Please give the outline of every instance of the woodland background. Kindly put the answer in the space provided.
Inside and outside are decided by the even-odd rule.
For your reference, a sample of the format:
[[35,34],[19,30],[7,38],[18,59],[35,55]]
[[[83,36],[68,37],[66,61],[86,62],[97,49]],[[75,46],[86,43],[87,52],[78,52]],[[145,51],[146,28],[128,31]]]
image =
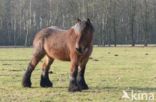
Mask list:
[[76,18],[82,18],[80,19],[90,18],[93,23],[95,29],[94,40],[94,44],[102,46],[108,46],[120,44],[131,44],[133,47],[137,44],[143,44],[144,46],[148,46],[148,44],[156,44],[156,0],[0,0],[0,46],[14,45],[15,46],[19,45],[22,46],[31,46],[33,38],[36,32],[41,29],[45,27],[53,25],[58,26],[62,28],[67,29],[73,25],[74,25]]

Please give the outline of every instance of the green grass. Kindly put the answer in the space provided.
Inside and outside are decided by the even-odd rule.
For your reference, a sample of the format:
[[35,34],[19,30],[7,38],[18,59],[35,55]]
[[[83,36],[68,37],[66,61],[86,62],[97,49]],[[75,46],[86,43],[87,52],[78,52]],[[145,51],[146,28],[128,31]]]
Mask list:
[[[72,93],[68,92],[67,90],[69,82],[69,67],[70,63],[68,62],[55,61],[51,68],[54,74],[50,74],[50,78],[53,82],[54,88],[42,88],[39,86],[41,67],[42,62],[38,65],[32,75],[32,88],[23,88],[21,85],[22,76],[25,71],[31,57],[32,53],[32,48],[1,48],[0,51],[0,102],[92,102],[90,101],[97,102],[125,102],[125,99],[122,99],[122,90],[126,90],[128,91],[133,90],[136,92],[154,92],[156,96],[156,92],[156,48],[152,47],[142,48],[144,47],[119,47],[115,48],[109,47],[111,48],[94,48],[93,52],[92,57],[87,65],[86,76],[86,80],[90,88],[89,90],[80,92]],[[131,100],[126,100],[126,102],[131,102]]]

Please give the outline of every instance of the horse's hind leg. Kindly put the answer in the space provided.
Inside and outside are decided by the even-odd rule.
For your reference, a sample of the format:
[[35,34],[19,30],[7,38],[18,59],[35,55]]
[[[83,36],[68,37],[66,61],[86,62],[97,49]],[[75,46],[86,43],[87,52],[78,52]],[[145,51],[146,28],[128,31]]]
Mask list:
[[44,57],[45,53],[44,50],[40,49],[35,49],[35,51],[31,60],[24,75],[23,78],[22,83],[23,87],[31,87],[31,75],[36,66],[40,60]]
[[53,85],[51,81],[49,79],[49,71],[50,67],[54,60],[50,58],[47,56],[46,55],[45,60],[42,67],[42,72],[41,76],[40,85],[42,87],[52,87]]

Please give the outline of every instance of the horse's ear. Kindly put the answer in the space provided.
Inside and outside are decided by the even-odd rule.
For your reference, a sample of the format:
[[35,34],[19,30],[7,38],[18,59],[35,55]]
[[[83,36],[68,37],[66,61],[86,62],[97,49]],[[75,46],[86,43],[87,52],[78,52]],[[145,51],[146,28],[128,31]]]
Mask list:
[[77,19],[77,23],[81,22],[81,21],[78,17]]
[[87,22],[90,23],[90,19],[88,18],[87,17]]

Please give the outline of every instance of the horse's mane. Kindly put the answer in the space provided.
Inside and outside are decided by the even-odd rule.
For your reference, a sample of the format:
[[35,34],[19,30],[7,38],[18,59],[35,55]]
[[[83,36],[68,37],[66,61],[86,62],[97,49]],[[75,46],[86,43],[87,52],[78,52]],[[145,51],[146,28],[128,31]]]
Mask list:
[[[73,26],[71,27],[77,32],[81,32],[82,30],[83,28],[84,30],[84,26],[79,24],[80,23],[77,23]],[[94,33],[94,28],[90,22],[89,25],[88,25],[92,33],[93,31]],[[83,22],[83,21],[82,20],[82,22]],[[87,26],[87,25],[86,24],[86,26]]]
[[77,32],[81,32],[81,29],[79,24],[78,23],[73,26],[71,27]]
[[54,29],[58,31],[67,31],[64,29],[62,29],[56,26],[51,26],[47,28],[52,29]]

